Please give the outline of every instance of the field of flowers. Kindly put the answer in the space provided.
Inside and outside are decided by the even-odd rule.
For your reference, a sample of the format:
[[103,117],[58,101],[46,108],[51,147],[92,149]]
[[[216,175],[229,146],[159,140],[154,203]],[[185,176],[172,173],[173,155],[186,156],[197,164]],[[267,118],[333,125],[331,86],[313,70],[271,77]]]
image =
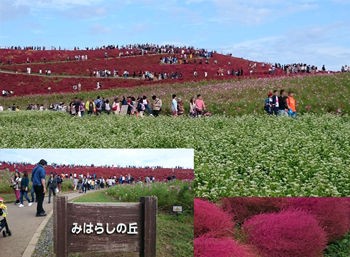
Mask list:
[[124,148],[195,148],[195,187],[197,196],[215,199],[227,196],[350,196],[350,120],[349,116],[323,115],[304,115],[296,119],[269,117],[261,115],[244,116],[235,118],[220,116],[198,119],[161,117],[157,118],[146,118],[108,116],[76,118],[62,113],[40,112],[0,112],[0,147],[5,148]]
[[350,256],[350,245],[347,239],[350,234],[350,198],[304,198],[300,197],[292,198],[274,198],[238,197],[236,198],[224,198],[215,204],[199,198],[195,198],[194,207],[194,257],[201,257],[217,256],[224,257],[293,257]]
[[[0,104],[6,108],[14,103],[24,110],[30,104],[43,104],[47,107],[53,103],[65,102],[67,105],[76,96],[85,100],[90,99],[95,99],[98,95],[113,100],[116,95],[120,97],[129,95],[140,96],[145,95],[150,97],[154,94],[161,98],[163,102],[163,113],[170,113],[171,94],[175,93],[184,100],[185,108],[188,112],[189,106],[189,99],[198,94],[202,94],[208,108],[211,113],[229,116],[239,116],[247,114],[263,114],[263,104],[268,92],[274,89],[278,89],[293,90],[296,94],[296,99],[298,103],[297,110],[300,113],[331,113],[350,114],[350,104],[347,96],[350,95],[350,73],[345,74],[327,74],[311,76],[283,77],[252,79],[247,78],[222,82],[224,81],[214,81],[186,82],[170,84],[166,81],[161,84],[157,84],[137,86],[138,81],[132,80],[134,87],[123,87],[105,90],[62,94],[39,95],[20,97],[0,97]],[[61,92],[71,92],[71,83],[68,83],[67,88],[63,85],[57,85],[57,89]],[[100,83],[104,83],[104,88],[111,88],[116,80],[111,79],[107,79]],[[95,87],[97,79],[93,82],[87,84],[81,79],[82,86],[90,87],[91,89]],[[126,80],[117,80],[120,86]],[[75,78],[73,83],[77,84],[79,80]],[[6,84],[14,84],[10,80]],[[40,80],[37,84],[41,84]]]

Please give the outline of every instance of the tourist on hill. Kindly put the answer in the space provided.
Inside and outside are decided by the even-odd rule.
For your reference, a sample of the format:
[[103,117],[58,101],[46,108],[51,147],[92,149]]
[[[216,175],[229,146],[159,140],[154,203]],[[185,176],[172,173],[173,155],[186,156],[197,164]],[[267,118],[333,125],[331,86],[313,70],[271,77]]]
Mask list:
[[97,97],[94,102],[95,103],[96,115],[100,115],[102,111],[102,105],[103,103],[100,97],[101,96],[97,96]]
[[152,113],[152,110],[150,106],[149,102],[147,98],[148,97],[144,95],[142,98],[143,99],[143,103],[145,107],[145,112],[146,110],[149,115],[153,114]]
[[178,98],[178,115],[183,115],[184,113],[184,107],[183,102],[181,98]]
[[45,168],[44,168],[47,164],[46,160],[42,159],[41,159],[37,165],[34,168],[32,172],[32,180],[37,202],[37,209],[36,216],[38,217],[42,216],[46,216],[46,214],[43,208],[43,204],[44,198],[46,192],[46,188],[45,177],[46,173]]
[[20,187],[21,179],[20,175],[18,171],[16,171],[13,178],[11,180],[11,186],[14,190],[16,200],[15,204],[21,203],[20,202]]
[[281,91],[280,89],[280,95],[278,101],[279,99],[279,110],[278,115],[283,116],[288,116],[288,110],[287,99],[288,97],[286,91],[282,89]]
[[172,114],[173,116],[177,116],[178,114],[178,105],[176,97],[176,94],[173,94],[172,97],[171,108]]
[[138,97],[137,106],[137,111],[140,116],[143,117],[145,109],[146,109],[144,104],[143,99],[142,97]]
[[279,102],[278,91],[276,90],[273,91],[272,102],[272,108],[273,114],[277,116],[279,111],[279,106],[280,106]]
[[47,188],[49,191],[48,203],[50,204],[51,200],[51,194],[52,192],[53,196],[56,196],[57,182],[57,177],[52,173],[51,173],[47,183]]
[[291,90],[288,94],[287,102],[288,110],[288,115],[291,117],[295,118],[297,114],[296,109],[296,101],[294,97],[294,94]]
[[85,104],[85,109],[86,109],[88,114],[91,115],[94,113],[95,113],[95,104],[93,100],[88,100]]
[[24,207],[23,202],[23,196],[28,202],[28,206],[31,206],[32,204],[32,203],[29,198],[27,194],[29,189],[29,182],[28,175],[27,171],[24,171],[23,176],[20,183],[20,203],[19,207]]
[[153,95],[152,98],[153,102],[152,103],[152,113],[155,117],[159,116],[159,114],[161,110],[162,106],[162,102],[161,99],[157,98],[156,95]]
[[201,95],[199,94],[198,93],[197,98],[195,101],[196,110],[196,114],[199,116],[203,115],[206,109],[204,101]]
[[271,115],[273,113],[272,106],[272,96],[273,96],[272,92],[269,92],[267,97],[264,102],[264,110],[265,110],[267,114]]
[[118,100],[118,97],[116,97],[113,102],[112,106],[112,110],[114,113],[115,114],[119,114],[120,110],[120,104]]
[[190,117],[195,117],[197,116],[196,112],[195,97],[192,97],[190,100],[190,106],[189,113]]
[[111,111],[110,102],[109,104],[109,99],[106,99],[104,103],[104,111],[109,115]]

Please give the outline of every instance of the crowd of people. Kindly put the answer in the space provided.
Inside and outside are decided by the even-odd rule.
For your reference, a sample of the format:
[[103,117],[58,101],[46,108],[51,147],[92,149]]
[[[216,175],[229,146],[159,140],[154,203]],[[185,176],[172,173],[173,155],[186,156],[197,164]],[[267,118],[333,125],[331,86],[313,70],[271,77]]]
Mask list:
[[[34,167],[31,172],[31,178],[29,180],[28,171],[23,171],[22,175],[17,169],[12,177],[9,185],[13,188],[16,200],[15,204],[20,208],[24,207],[24,200],[27,200],[29,208],[35,201],[37,205],[36,217],[46,216],[43,205],[45,195],[48,190],[48,199],[47,203],[51,204],[51,198],[56,196],[56,194],[62,191],[62,184],[65,178],[69,180],[74,191],[78,191],[80,193],[85,193],[89,190],[95,190],[126,184],[136,184],[134,183],[143,184],[150,184],[155,182],[156,178],[151,175],[144,178],[133,178],[130,174],[117,176],[111,176],[105,179],[104,177],[97,177],[96,174],[91,175],[75,174],[69,174],[71,176],[50,172],[48,179],[46,175],[47,160],[41,159]],[[167,182],[176,180],[176,176],[170,174],[167,178]]]
[[294,93],[293,91],[289,91],[287,95],[287,92],[283,89],[281,89],[279,93],[278,90],[274,90],[273,92],[269,92],[267,98],[265,99],[264,106],[264,110],[265,110],[267,114],[271,115],[282,116],[287,116],[295,118],[297,114],[296,108],[297,104],[297,103],[294,97]]
[[[317,66],[303,63],[297,63],[281,65],[280,63],[276,63],[275,65],[272,65],[271,72],[273,72],[276,68],[278,69],[282,69],[286,74],[305,73],[317,73],[319,70]],[[322,72],[326,72],[326,68],[324,64],[321,69]]]

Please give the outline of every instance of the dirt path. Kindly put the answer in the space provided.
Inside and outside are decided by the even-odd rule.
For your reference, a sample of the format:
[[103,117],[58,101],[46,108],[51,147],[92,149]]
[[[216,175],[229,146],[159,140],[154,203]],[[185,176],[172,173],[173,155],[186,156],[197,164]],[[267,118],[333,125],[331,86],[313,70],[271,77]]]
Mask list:
[[[36,217],[36,203],[29,207],[26,201],[24,203],[25,207],[20,208],[12,203],[7,203],[8,211],[8,215],[7,219],[9,227],[12,233],[12,236],[4,238],[1,233],[0,238],[0,257],[15,257],[30,256],[34,247],[38,237],[40,236],[41,231],[45,226],[47,222],[52,215],[53,203],[48,204],[48,199],[46,196],[43,205],[44,209],[48,215],[45,217]],[[78,193],[68,193],[68,199],[70,200],[77,197],[83,195]],[[93,191],[87,191],[90,192],[95,192]]]

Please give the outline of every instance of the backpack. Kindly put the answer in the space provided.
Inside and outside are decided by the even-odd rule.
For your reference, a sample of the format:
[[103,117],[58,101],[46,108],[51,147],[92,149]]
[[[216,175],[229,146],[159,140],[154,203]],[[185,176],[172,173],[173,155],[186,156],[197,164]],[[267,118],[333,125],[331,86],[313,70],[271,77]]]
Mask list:
[[101,101],[97,101],[96,105],[96,109],[100,109],[101,107]]

